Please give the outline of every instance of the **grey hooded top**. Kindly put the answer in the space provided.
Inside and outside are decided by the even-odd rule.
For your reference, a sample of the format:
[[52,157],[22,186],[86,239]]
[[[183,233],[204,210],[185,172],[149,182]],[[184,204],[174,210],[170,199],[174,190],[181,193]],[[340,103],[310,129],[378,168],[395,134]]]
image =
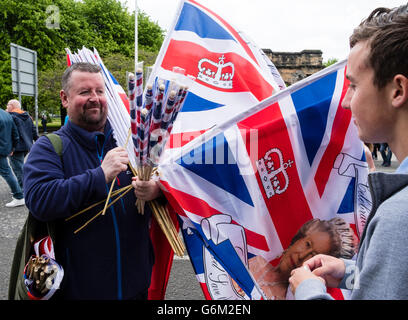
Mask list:
[[[346,273],[339,287],[346,289],[351,289],[351,300],[408,300],[408,158],[406,158],[395,173],[387,173],[375,172],[369,174],[368,180],[372,198],[372,209],[360,241],[360,245],[356,260],[344,260],[346,267]],[[315,299],[332,299],[323,283],[317,279],[309,279],[302,282],[298,287],[295,294],[296,300]]]

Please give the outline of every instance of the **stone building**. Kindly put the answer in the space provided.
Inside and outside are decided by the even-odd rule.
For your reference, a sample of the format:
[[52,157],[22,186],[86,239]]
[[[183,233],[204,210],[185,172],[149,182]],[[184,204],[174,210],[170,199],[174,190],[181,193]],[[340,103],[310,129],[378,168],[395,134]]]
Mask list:
[[269,49],[262,49],[269,59],[274,63],[276,67],[279,71],[286,85],[290,85],[309,76],[314,73],[324,68],[323,64],[322,51],[318,50],[304,50],[300,52],[274,52]]

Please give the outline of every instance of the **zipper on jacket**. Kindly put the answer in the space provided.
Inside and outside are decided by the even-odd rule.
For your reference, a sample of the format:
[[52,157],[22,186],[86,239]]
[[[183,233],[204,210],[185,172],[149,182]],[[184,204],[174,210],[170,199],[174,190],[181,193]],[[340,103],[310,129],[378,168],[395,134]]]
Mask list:
[[[115,234],[116,252],[116,256],[117,278],[117,296],[118,300],[122,300],[123,297],[122,292],[122,278],[121,255],[121,250],[119,233],[119,229],[113,204],[110,208],[111,213],[114,227]],[[101,152],[99,152],[98,145],[98,134],[95,138],[96,148],[97,152],[97,156],[101,164],[103,160],[104,152],[105,145],[111,134],[113,130],[110,130],[106,136],[104,142],[102,146]],[[106,185],[107,193],[109,193],[110,186]]]

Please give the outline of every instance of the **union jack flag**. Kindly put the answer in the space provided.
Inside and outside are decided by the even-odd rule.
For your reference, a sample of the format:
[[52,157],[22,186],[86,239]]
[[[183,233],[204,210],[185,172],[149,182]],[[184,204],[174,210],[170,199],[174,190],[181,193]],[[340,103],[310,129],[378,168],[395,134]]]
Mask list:
[[[180,152],[162,162],[160,167],[161,181],[168,199],[179,215],[185,241],[192,263],[207,299],[261,299],[265,296],[249,267],[249,260],[257,256],[274,265],[284,250],[290,246],[293,237],[304,223],[314,218],[328,220],[334,217],[341,217],[353,227],[357,235],[361,232],[371,205],[367,181],[368,172],[363,144],[359,139],[349,110],[342,109],[341,104],[349,83],[345,77],[346,61],[342,61],[266,99],[234,117],[216,126],[183,147]],[[343,298],[341,291],[337,297]]]
[[219,122],[237,115],[250,106],[272,95],[285,85],[274,65],[258,47],[246,36],[241,32],[236,30],[221,17],[195,1],[181,1],[172,26],[165,39],[148,82],[152,82],[158,77],[169,80],[175,76],[172,72],[174,67],[184,68],[186,74],[194,76],[196,79],[189,88],[185,103],[174,124],[168,145],[167,154],[174,152],[187,143],[200,135]]

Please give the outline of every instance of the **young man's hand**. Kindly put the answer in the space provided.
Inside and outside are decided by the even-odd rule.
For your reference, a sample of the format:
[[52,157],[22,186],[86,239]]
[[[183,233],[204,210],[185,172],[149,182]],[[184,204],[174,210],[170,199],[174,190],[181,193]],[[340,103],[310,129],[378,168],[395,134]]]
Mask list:
[[345,274],[345,266],[344,262],[340,259],[331,256],[319,254],[304,262],[303,266],[292,271],[291,276],[289,280],[293,292],[295,292],[299,284],[303,281],[310,278],[316,278],[324,282],[329,287],[338,287]]

